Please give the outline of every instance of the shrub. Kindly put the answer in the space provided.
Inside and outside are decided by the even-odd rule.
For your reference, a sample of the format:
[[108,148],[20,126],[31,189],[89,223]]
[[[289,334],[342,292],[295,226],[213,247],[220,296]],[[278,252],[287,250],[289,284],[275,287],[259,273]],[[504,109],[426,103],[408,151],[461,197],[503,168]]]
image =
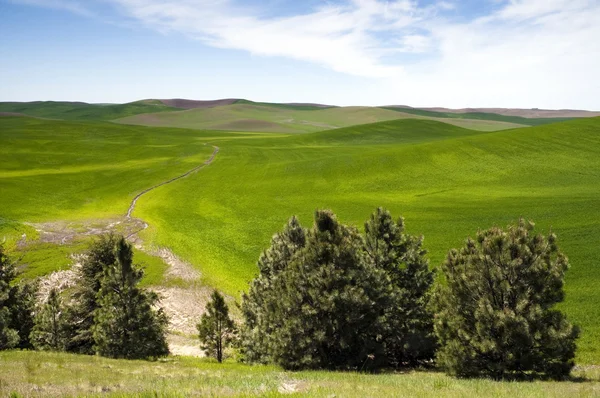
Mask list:
[[533,224],[521,220],[518,225],[510,226],[506,231],[499,228],[478,232],[476,240],[468,239],[463,249],[450,251],[442,268],[447,283],[438,287],[435,297],[434,309],[437,313],[435,328],[440,344],[437,360],[451,374],[462,376],[489,376],[497,378],[532,376],[544,376],[559,378],[567,376],[574,365],[575,341],[578,336],[578,329],[569,323],[564,314],[553,307],[564,299],[563,283],[564,275],[569,266],[567,257],[559,251],[554,233],[547,237],[533,233]]
[[403,217],[395,221],[388,210],[379,207],[365,224],[365,250],[374,266],[382,270],[387,274],[391,288],[388,305],[383,311],[384,316],[381,320],[384,353],[390,366],[415,365],[434,359],[436,346],[436,340],[433,331],[433,315],[428,309],[429,300],[434,278],[434,272],[430,270],[425,251],[422,246],[423,238],[406,234]]
[[382,356],[383,344],[378,340],[380,312],[386,304],[388,285],[384,272],[373,266],[363,250],[364,241],[356,229],[339,223],[331,211],[316,211],[314,227],[306,232],[292,219],[282,234],[275,237],[271,248],[261,258],[261,274],[252,285],[250,293],[244,299],[243,310],[250,336],[256,336],[257,345],[252,338],[245,338],[246,349],[255,357],[267,358],[287,369],[317,368],[338,369],[360,369],[366,365],[372,367]]

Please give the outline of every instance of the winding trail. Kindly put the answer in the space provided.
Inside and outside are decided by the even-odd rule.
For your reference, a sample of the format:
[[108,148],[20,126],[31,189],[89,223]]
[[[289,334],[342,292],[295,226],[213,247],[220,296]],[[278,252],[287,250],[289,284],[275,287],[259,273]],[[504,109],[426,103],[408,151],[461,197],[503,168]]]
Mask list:
[[213,146],[214,150],[209,159],[207,159],[204,163],[199,165],[192,169],[181,175],[155,185],[144,190],[134,197],[130,205],[126,215],[126,219],[132,219],[131,215],[135,208],[138,199],[147,193],[157,188],[168,184],[180,179],[184,178],[200,169],[209,165],[212,163],[219,151],[219,147]]

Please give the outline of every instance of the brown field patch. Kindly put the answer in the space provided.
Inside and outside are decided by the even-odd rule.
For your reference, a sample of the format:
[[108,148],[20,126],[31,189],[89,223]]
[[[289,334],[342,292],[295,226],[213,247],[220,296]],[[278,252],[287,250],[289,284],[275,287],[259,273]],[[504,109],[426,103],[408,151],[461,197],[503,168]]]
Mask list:
[[230,105],[236,102],[239,99],[230,99],[208,100],[198,100],[176,99],[165,99],[159,101],[168,106],[183,109],[198,109],[211,108],[221,106]]

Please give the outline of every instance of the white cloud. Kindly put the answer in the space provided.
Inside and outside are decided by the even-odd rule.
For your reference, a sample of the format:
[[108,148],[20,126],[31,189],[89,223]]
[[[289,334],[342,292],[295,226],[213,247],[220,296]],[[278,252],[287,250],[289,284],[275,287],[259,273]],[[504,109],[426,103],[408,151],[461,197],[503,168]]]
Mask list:
[[457,106],[505,106],[558,107],[566,103],[579,107],[600,108],[600,100],[595,93],[600,92],[600,23],[600,0],[487,0],[498,4],[488,14],[477,18],[464,15],[458,20],[450,18],[461,10],[459,2],[442,1],[426,6],[415,0],[350,0],[329,2],[306,13],[290,16],[266,17],[263,9],[241,5],[234,0],[85,0],[12,0],[17,2],[67,8],[75,12],[92,8],[92,4],[112,4],[122,15],[162,32],[178,32],[200,40],[214,47],[242,50],[260,56],[283,57],[314,63],[341,73],[380,79],[372,84],[386,88],[379,93],[379,100],[372,98],[369,102],[400,102],[424,105],[443,104]]

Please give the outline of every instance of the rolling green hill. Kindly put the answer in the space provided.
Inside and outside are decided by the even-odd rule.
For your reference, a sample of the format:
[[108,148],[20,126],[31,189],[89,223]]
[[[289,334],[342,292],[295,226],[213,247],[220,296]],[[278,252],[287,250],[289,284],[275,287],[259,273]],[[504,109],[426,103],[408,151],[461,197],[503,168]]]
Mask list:
[[[321,131],[360,124],[364,124],[406,118],[412,118],[433,119],[427,116],[418,116],[387,109],[371,107],[332,107],[328,108],[312,107],[302,107],[278,104],[264,104],[239,101],[234,104],[217,107],[151,114],[138,115],[115,120],[120,123],[139,125],[234,131],[251,131],[293,133],[301,133]],[[491,120],[477,120],[454,118],[445,118],[444,122],[460,126],[485,131],[492,131],[520,127],[525,125]]]
[[483,112],[466,112],[462,113],[442,112],[405,107],[382,107],[386,109],[409,114],[440,119],[463,119],[480,120],[497,121],[532,126],[554,123],[574,119],[565,117],[561,118],[528,118],[516,116],[509,116]]
[[105,217],[124,213],[134,195],[143,189],[188,170],[200,163],[213,151],[197,139],[194,132],[177,129],[156,129],[101,123],[54,121],[21,117],[0,117],[0,183],[2,190],[0,197],[0,218],[35,222],[40,221]]
[[564,307],[572,318],[584,328],[580,357],[586,361],[600,360],[600,352],[595,342],[600,338],[600,293],[596,288],[600,277],[595,271],[600,228],[596,220],[600,210],[599,180],[600,170],[600,119],[587,119],[531,128],[481,134],[455,128],[443,140],[439,131],[446,125],[428,121],[403,120],[365,127],[363,137],[354,127],[354,134],[344,130],[283,138],[230,139],[213,136],[210,140],[222,149],[212,166],[193,178],[152,192],[141,200],[137,215],[151,224],[145,235],[151,241],[166,245],[201,269],[207,282],[232,294],[239,292],[256,273],[254,263],[274,232],[281,228],[289,216],[295,214],[308,224],[315,208],[332,208],[344,222],[361,226],[375,206],[384,206],[405,217],[410,232],[425,235],[433,266],[440,264],[449,248],[459,246],[466,236],[473,236],[478,229],[498,225],[503,226],[523,216],[536,221],[540,231],[547,232],[551,228],[558,234],[562,247],[569,256],[573,266],[567,277],[567,301]]
[[145,100],[123,104],[91,104],[79,102],[65,102],[45,101],[21,103],[19,102],[0,102],[0,113],[17,113],[42,118],[66,120],[111,120],[139,114],[172,111],[177,110],[177,108],[168,107],[158,100]]
[[597,222],[600,210],[600,118],[575,120],[567,122],[495,132],[479,132],[428,120],[406,119],[302,135],[221,132],[139,127],[101,123],[63,122],[23,118],[0,118],[0,182],[2,189],[0,217],[21,222],[100,218],[124,214],[132,197],[149,186],[188,170],[208,157],[214,144],[221,150],[211,165],[188,177],[152,191],[140,199],[133,215],[147,221],[151,227],[141,234],[148,243],[168,248],[200,269],[204,282],[237,297],[257,271],[254,263],[273,235],[293,213],[308,224],[316,208],[332,208],[342,221],[361,226],[375,207],[386,206],[396,215],[404,215],[409,233],[424,234],[433,267],[439,265],[448,249],[460,245],[464,238],[492,225],[503,226],[524,216],[537,222],[539,231],[547,233],[550,228],[558,234],[561,247],[571,259],[572,268],[567,275],[567,300],[563,306],[572,320],[583,328],[578,361],[586,363],[600,362],[600,316],[597,263],[600,237],[600,226]]

